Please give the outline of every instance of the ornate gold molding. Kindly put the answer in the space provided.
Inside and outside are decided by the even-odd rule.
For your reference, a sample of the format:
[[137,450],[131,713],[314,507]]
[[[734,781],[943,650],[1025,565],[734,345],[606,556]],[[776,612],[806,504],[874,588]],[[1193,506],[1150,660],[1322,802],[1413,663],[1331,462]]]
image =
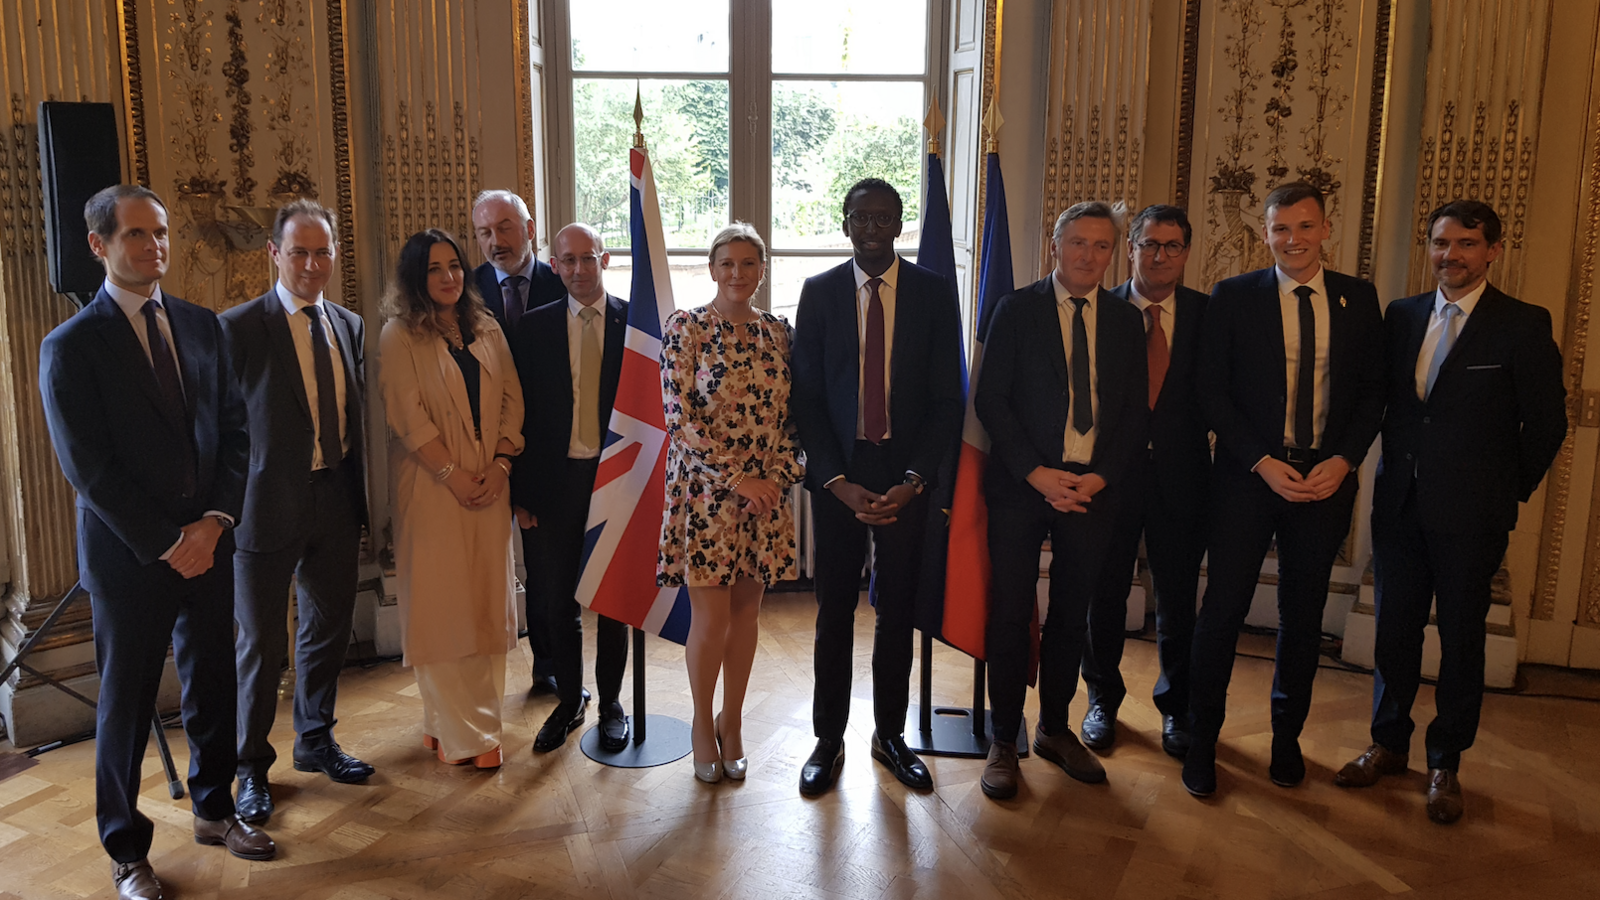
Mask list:
[[518,71],[516,82],[516,100],[519,111],[516,130],[519,152],[517,163],[518,193],[526,200],[531,215],[537,219],[539,205],[533,201],[536,195],[533,137],[533,120],[536,113],[532,96],[532,69],[529,26],[530,20],[529,0],[517,0],[513,5],[514,20],[512,26],[513,39],[516,44],[516,56]]
[[1372,86],[1368,112],[1368,126],[1360,224],[1357,252],[1357,273],[1359,278],[1368,279],[1372,278],[1373,256],[1373,234],[1377,196],[1380,180],[1380,168],[1388,97],[1386,91],[1389,70],[1392,64],[1391,25],[1395,0],[1379,3],[1376,13],[1375,36],[1375,50],[1372,67]]
[[117,7],[120,45],[124,77],[124,112],[132,158],[134,179],[139,184],[149,186],[150,179],[137,13],[138,0],[123,0]]
[[360,303],[357,291],[352,164],[346,63],[348,42],[345,26],[345,0],[323,0],[326,4],[329,51],[329,82],[334,158],[336,209],[339,227],[340,275],[341,282],[340,301],[345,308],[360,313]]
[[1179,119],[1175,158],[1177,171],[1175,181],[1173,205],[1188,209],[1192,178],[1197,76],[1198,72],[1201,0],[1186,0],[1183,33],[1182,61],[1179,94]]

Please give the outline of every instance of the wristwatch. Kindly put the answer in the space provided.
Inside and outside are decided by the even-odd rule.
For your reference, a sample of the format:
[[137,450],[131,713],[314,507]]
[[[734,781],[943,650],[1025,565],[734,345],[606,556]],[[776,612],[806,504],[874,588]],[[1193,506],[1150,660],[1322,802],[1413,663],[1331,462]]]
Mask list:
[[226,516],[218,514],[214,514],[209,517],[216,521],[223,531],[228,531],[233,527],[233,523]]
[[927,481],[915,472],[907,471],[904,479],[902,483],[913,487],[915,493],[920,495],[926,489]]

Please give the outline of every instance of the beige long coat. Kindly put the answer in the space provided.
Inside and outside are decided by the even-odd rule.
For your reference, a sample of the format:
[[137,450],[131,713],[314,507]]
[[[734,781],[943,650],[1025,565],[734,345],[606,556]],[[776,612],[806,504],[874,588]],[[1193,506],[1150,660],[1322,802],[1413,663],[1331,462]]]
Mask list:
[[472,655],[506,654],[516,646],[511,510],[507,491],[492,505],[472,511],[461,506],[447,487],[421,465],[413,450],[441,437],[455,465],[476,474],[492,467],[496,445],[503,436],[521,451],[524,408],[520,384],[505,336],[496,324],[485,325],[469,349],[480,364],[481,439],[475,437],[464,379],[442,336],[416,334],[398,320],[390,320],[380,333],[381,381],[390,433],[390,473],[395,506],[394,544],[405,665],[444,663]]

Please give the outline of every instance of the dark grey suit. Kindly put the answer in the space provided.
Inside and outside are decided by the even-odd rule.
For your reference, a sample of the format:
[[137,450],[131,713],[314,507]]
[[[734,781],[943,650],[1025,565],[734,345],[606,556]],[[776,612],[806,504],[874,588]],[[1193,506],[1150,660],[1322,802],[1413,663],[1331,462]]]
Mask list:
[[[349,448],[342,461],[312,471],[316,413],[310,403],[288,316],[275,289],[220,316],[233,368],[246,402],[251,440],[250,466],[234,561],[236,587],[239,777],[265,777],[277,755],[267,738],[275,717],[280,664],[287,651],[286,615],[291,577],[297,588],[298,620],[294,659],[296,674],[294,716],[298,751],[318,750],[332,740],[337,682],[348,644],[358,575],[360,532],[367,516],[364,471],[364,324],[357,315],[326,300],[322,302],[342,364],[333,373],[345,383],[344,427]],[[310,328],[303,314],[296,314],[295,327]]]

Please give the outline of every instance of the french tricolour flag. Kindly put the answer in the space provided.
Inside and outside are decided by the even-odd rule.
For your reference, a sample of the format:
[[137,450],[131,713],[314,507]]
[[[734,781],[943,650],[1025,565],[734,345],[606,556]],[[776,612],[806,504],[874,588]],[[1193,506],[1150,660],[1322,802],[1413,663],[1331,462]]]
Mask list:
[[595,612],[679,643],[687,642],[691,607],[686,588],[656,586],[657,551],[665,501],[664,476],[668,437],[665,426],[659,360],[664,321],[675,308],[652,169],[644,149],[630,150],[630,213],[633,269],[626,340],[617,394],[591,500],[577,600]]

